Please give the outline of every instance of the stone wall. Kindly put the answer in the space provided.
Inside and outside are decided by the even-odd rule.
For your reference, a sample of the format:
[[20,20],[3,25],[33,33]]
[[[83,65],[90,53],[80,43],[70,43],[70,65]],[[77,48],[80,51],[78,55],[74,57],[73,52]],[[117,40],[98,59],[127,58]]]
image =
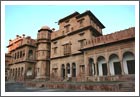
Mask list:
[[102,83],[104,82],[100,83],[93,83],[89,82],[83,83],[70,83],[62,82],[64,83],[60,82],[26,82],[25,84],[28,86],[32,87],[45,88],[45,87],[51,89],[66,89],[77,90],[88,91],[92,92],[90,91],[97,92],[95,91],[101,92],[105,92],[103,91],[108,92],[127,92],[125,91],[134,92],[135,90],[135,86],[134,82],[124,82],[126,83],[120,82],[112,82],[108,83],[110,82]]
[[[80,72],[79,68],[80,70],[80,65],[83,65],[84,61],[83,59],[83,55],[81,54],[79,55],[72,56],[61,58],[62,59],[57,59],[51,60],[50,70],[51,78],[49,79],[53,80],[54,78],[54,81],[58,81],[63,80],[62,78],[62,74],[61,67],[62,69],[62,64],[64,64],[65,68],[65,72],[66,70],[66,66],[69,62],[70,66],[70,73],[72,76],[72,63],[75,63],[76,65],[76,77],[80,76],[79,75],[79,70]],[[55,72],[52,70],[56,69],[58,71]],[[65,75],[65,79],[67,77],[66,73]]]

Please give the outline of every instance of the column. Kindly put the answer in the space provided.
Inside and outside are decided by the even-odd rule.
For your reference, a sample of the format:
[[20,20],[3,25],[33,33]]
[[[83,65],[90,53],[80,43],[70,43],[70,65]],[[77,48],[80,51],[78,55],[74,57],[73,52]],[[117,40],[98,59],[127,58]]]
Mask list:
[[10,68],[9,79],[11,79],[12,72]]
[[123,64],[123,59],[121,50],[119,48],[119,61],[121,66],[122,74],[123,76],[125,74]]
[[67,65],[65,65],[65,78],[67,78]]
[[14,80],[16,80],[17,72],[16,68],[15,71]]
[[[108,53],[105,54],[105,59],[107,66],[107,76],[110,76],[111,75],[110,70],[109,62],[109,58]],[[105,51],[107,52],[107,50]]]
[[13,79],[14,71],[12,68],[11,80]]
[[88,58],[86,54],[86,52],[84,52],[84,58],[85,70],[85,77],[89,76],[89,72],[88,63]]
[[110,70],[109,61],[105,62],[107,63],[107,75],[110,76],[111,75]]
[[121,67],[122,73],[122,75],[125,75],[123,64],[123,60],[120,60]]
[[87,63],[87,67],[86,68],[87,72],[87,76],[89,76],[89,63]]
[[97,76],[97,62],[95,62],[95,76]]
[[72,72],[73,74],[72,69],[72,64],[70,64],[70,74],[72,78]]

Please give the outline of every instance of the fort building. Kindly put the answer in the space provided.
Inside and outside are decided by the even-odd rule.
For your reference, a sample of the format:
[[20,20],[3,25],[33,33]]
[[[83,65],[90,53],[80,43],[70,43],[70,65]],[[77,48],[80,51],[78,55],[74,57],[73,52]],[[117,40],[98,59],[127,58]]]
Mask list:
[[18,81],[31,80],[40,80],[59,81],[63,82],[64,81],[74,81],[78,82],[85,81],[105,81],[128,80],[135,79],[135,27],[130,28],[121,30],[110,34],[104,35],[102,31],[105,27],[90,10],[81,13],[75,12],[63,18],[58,21],[59,26],[59,30],[55,31],[53,28],[53,30],[47,26],[43,26],[42,28],[38,30],[37,39],[33,39],[29,36],[24,36],[26,35],[21,36],[17,35],[16,39],[9,40],[9,45],[7,46],[8,50],[8,55],[11,57],[5,57],[9,62],[6,61],[6,65],[8,66],[8,71],[7,80],[14,80]]

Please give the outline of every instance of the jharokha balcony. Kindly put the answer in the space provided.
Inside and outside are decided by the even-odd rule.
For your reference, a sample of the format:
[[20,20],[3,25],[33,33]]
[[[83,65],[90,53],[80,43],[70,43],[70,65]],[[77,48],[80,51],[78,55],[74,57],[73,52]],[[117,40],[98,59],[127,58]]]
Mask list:
[[118,42],[125,40],[134,39],[135,37],[135,27],[133,27],[128,29],[127,29],[113,33],[101,36],[91,39],[84,41],[83,47],[79,50],[82,50],[95,47],[107,44]]

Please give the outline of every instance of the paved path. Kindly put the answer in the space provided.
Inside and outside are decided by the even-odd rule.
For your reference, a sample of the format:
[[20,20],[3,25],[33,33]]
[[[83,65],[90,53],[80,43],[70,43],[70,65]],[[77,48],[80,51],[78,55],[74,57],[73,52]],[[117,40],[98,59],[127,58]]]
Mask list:
[[[83,92],[85,91],[77,90],[63,89],[54,89],[42,88],[38,88],[28,87],[26,86],[22,83],[8,82],[6,82],[5,89],[6,92]],[[86,90],[85,92],[87,92]]]

